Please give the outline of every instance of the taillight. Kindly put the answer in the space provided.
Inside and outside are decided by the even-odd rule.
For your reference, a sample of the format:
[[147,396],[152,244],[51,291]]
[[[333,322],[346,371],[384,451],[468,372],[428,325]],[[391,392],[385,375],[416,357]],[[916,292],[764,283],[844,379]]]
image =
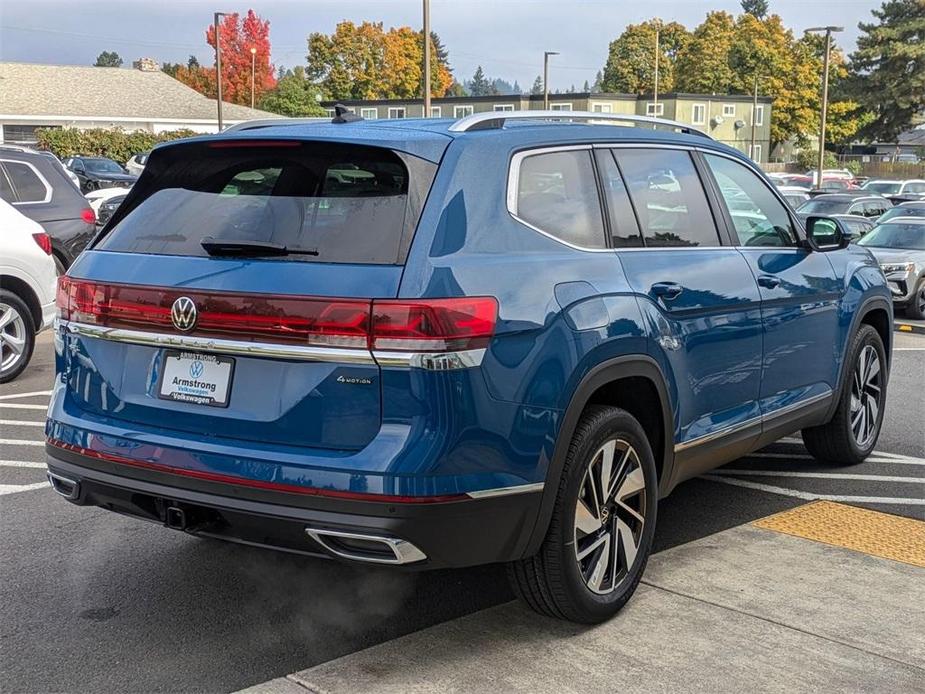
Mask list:
[[45,232],[31,234],[39,247],[48,255],[52,255],[52,245],[50,237]]
[[497,317],[497,301],[491,297],[417,300],[413,301],[383,301],[377,300],[373,302],[373,321],[370,348],[376,350],[428,352],[442,352],[481,348],[488,345],[494,330]]
[[60,317],[65,320],[110,327],[176,333],[171,316],[172,304],[180,297],[190,297],[197,307],[197,318],[194,326],[186,334],[227,339],[406,352],[445,352],[487,347],[494,331],[497,315],[497,301],[491,297],[479,297],[399,301],[393,300],[330,299],[192,290],[188,291],[131,285],[100,284],[63,276],[59,280],[57,299]]
[[97,220],[96,215],[93,209],[88,207],[81,210],[81,218],[85,223],[90,224],[95,224]]

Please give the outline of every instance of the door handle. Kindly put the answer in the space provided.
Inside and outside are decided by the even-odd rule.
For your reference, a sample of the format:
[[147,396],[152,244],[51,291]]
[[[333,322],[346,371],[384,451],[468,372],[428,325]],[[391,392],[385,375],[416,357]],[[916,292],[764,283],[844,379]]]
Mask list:
[[675,282],[656,282],[651,287],[651,292],[657,296],[667,300],[672,300],[678,297],[683,292],[683,287]]
[[757,278],[758,284],[762,287],[769,289],[773,289],[778,287],[782,281],[779,277],[772,275],[762,275]]

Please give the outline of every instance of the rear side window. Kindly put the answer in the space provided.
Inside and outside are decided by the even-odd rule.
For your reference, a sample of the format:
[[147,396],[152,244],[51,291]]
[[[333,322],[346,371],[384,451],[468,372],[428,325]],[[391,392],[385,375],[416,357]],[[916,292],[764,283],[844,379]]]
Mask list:
[[383,148],[337,143],[289,142],[260,146],[237,146],[231,141],[211,144],[201,143],[172,147],[153,155],[147,165],[155,175],[140,201],[128,199],[132,207],[116,212],[114,224],[96,248],[103,250],[171,255],[208,256],[202,241],[235,243],[244,242],[284,246],[289,253],[284,259],[312,262],[402,264],[436,168],[435,164]]
[[2,164],[0,167],[0,199],[1,199],[9,203],[15,202],[15,197],[11,186],[3,170]]
[[515,213],[519,219],[567,243],[586,248],[605,248],[603,220],[600,201],[590,151],[583,149],[532,154],[521,160],[518,174]]
[[613,152],[627,185],[647,247],[680,246],[720,246],[718,233],[699,177],[688,152],[679,150],[659,149],[618,149]]
[[597,160],[610,221],[612,246],[616,248],[639,247],[643,245],[635,214],[625,184],[614,159],[612,151],[600,149],[595,151],[595,156]]
[[6,160],[4,166],[11,182],[16,191],[19,203],[44,202],[50,198],[50,189],[32,166],[26,163]]

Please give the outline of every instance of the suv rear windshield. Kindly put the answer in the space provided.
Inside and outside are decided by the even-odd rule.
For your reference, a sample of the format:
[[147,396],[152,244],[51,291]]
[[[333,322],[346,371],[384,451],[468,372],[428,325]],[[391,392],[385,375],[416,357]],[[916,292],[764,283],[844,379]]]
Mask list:
[[101,250],[187,256],[208,256],[201,242],[277,244],[289,250],[286,260],[338,263],[401,264],[404,259],[436,168],[435,164],[384,148],[338,143],[286,141],[267,143],[229,140],[173,146],[153,153],[146,167],[155,174],[139,197],[129,196],[129,207],[119,210],[105,236],[95,247]]

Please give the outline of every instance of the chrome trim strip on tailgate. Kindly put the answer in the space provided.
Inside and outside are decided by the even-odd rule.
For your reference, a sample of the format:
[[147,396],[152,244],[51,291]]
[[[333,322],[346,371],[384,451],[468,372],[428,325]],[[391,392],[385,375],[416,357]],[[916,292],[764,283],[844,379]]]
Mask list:
[[473,499],[485,498],[517,494],[539,492],[543,491],[545,483],[540,482],[513,486],[468,492],[466,495]]
[[117,342],[161,348],[170,348],[242,356],[298,360],[312,362],[324,362],[372,365],[377,364],[370,351],[362,349],[261,343],[173,334],[166,334],[61,321],[60,325],[71,334]]

